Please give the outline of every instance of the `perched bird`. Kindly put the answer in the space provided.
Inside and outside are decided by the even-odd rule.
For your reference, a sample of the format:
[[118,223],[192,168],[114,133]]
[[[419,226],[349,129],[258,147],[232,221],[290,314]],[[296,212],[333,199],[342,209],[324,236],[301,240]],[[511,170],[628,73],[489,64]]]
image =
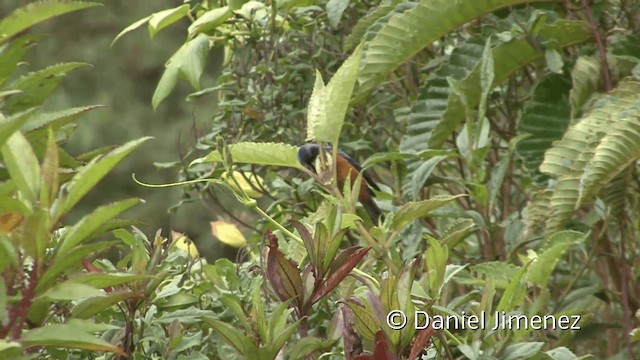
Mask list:
[[[344,185],[349,174],[352,184],[361,172],[366,183],[361,185],[358,199],[375,224],[379,220],[384,221],[384,216],[374,200],[374,194],[371,188],[380,191],[379,187],[367,173],[363,171],[361,166],[354,160],[342,151],[338,151],[338,155],[336,161],[336,176],[339,190],[343,191]],[[317,174],[318,173],[317,164],[320,151],[320,145],[312,143],[307,143],[299,148],[297,156],[300,163],[307,168]],[[333,148],[327,146],[325,150],[329,156]]]

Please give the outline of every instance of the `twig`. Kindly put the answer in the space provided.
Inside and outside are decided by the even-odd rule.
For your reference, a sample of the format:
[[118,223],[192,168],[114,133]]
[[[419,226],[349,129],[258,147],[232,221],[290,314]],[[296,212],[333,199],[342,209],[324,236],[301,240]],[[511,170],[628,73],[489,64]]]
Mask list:
[[595,38],[601,65],[605,91],[607,92],[611,91],[612,87],[608,63],[607,61],[606,52],[605,46],[603,40],[596,24],[593,18],[592,13],[587,0],[581,0],[584,7],[584,12],[590,27],[593,33]]

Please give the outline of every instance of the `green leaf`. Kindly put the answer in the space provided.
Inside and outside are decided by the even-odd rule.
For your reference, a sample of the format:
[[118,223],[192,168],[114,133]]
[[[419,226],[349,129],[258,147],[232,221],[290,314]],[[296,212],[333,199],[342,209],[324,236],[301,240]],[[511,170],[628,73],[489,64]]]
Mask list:
[[144,275],[134,275],[126,273],[87,273],[79,275],[70,278],[71,281],[81,284],[86,284],[92,287],[102,289],[116,286],[150,278],[150,276]]
[[583,242],[586,238],[585,234],[579,232],[566,230],[551,235],[545,243],[545,245],[535,257],[533,261],[528,268],[526,276],[527,280],[545,289],[550,277],[558,261],[572,245]]
[[103,5],[98,3],[94,3],[74,1],[57,1],[51,0],[49,1],[35,2],[16,9],[8,16],[4,17],[0,22],[0,44],[8,40],[15,35],[24,31],[37,24],[52,18],[71,12],[83,9]]
[[[358,70],[362,53],[362,47],[358,47],[340,67],[329,82],[318,95],[320,99],[310,99],[309,104],[314,104],[314,112],[317,116],[309,117],[307,140],[312,139],[317,142],[329,142],[333,144],[337,144],[347,110],[358,74]],[[312,97],[316,97],[315,86]],[[316,79],[316,84],[321,80]]]
[[55,202],[53,208],[53,217],[55,223],[64,215],[94,186],[112,169],[125,157],[144,142],[150,139],[150,137],[146,137],[137,140],[131,141],[111,151],[107,154],[103,156],[95,158],[78,172],[66,185],[66,194]]
[[[297,154],[298,148],[289,144],[279,143],[265,143],[244,142],[229,145],[229,150],[231,154],[232,158],[235,163],[245,163],[261,165],[289,167],[301,169],[303,168],[297,159]],[[216,150],[206,156],[193,161],[189,166],[202,163],[211,162],[223,162],[221,154]]]
[[545,354],[549,356],[552,360],[577,360],[581,359],[579,358],[570,350],[565,347],[559,347],[545,352]]
[[77,62],[69,62],[50,66],[42,70],[31,72],[13,81],[9,86],[14,90],[20,90],[23,92],[7,99],[5,107],[8,113],[13,113],[37,106],[41,105],[59,85],[68,72],[81,67],[88,66],[89,64]]
[[[640,103],[640,96],[636,93],[629,92],[619,99],[616,103],[619,107],[615,110],[603,115],[608,116],[611,125],[595,149],[594,154],[587,166],[580,180],[580,196],[577,206],[587,201],[598,193],[601,189],[640,157],[640,111],[638,107]],[[623,82],[616,91],[629,90],[640,91],[640,82]]]
[[156,13],[152,14],[148,20],[149,32],[152,39],[159,31],[168,26],[169,26],[189,14],[190,8],[189,4],[185,4],[178,7],[161,11]]
[[[481,94],[479,104],[479,110],[477,118],[478,123],[484,121],[487,105],[487,101],[490,91],[492,88],[495,76],[495,67],[491,44],[491,37],[489,37],[486,42],[482,55],[482,60],[480,64],[480,80]],[[478,142],[478,137],[476,137],[476,141],[474,143]]]
[[147,17],[146,17],[135,22],[127,27],[123,30],[115,37],[110,46],[112,47],[121,37],[130,32],[138,28],[144,24],[148,22],[151,17],[151,15]]
[[10,341],[2,339],[4,340],[0,340],[0,357],[4,359],[21,359],[22,349],[22,345],[18,342]]
[[138,204],[142,201],[136,198],[132,198],[107,205],[99,207],[90,214],[87,215],[80,220],[63,235],[59,242],[59,246],[57,256],[64,256],[81,243],[101,234],[97,234],[95,231],[107,222],[133,206]]
[[350,0],[329,0],[326,6],[327,18],[330,25],[334,28],[338,28],[341,19],[344,12],[349,5]]
[[20,130],[24,133],[34,132],[40,130],[44,133],[44,132],[48,126],[55,130],[65,125],[76,121],[79,117],[92,110],[100,108],[107,108],[103,105],[91,105],[80,107],[70,108],[58,111],[39,113],[36,115],[29,121]]
[[315,131],[316,125],[326,122],[325,101],[325,92],[326,86],[322,78],[320,71],[316,69],[316,75],[314,85],[307,107],[307,135],[306,140],[309,141],[314,140],[316,136]]
[[55,258],[53,265],[48,268],[39,280],[35,290],[35,294],[38,295],[47,290],[52,285],[53,285],[59,276],[68,270],[77,268],[81,266],[81,260],[86,257],[93,255],[104,249],[115,246],[116,242],[112,241],[103,241],[83,246],[78,246],[73,249],[64,256]]
[[424,217],[434,210],[439,208],[460,197],[465,196],[464,194],[454,196],[444,195],[435,196],[431,199],[415,202],[410,202],[405,204],[394,214],[392,226],[393,229],[399,230],[411,223],[415,220]]
[[[445,77],[461,74],[455,78],[462,81],[461,87],[469,107],[473,108],[478,104],[480,96],[480,63],[482,47],[476,40],[476,44],[460,45],[461,51],[454,50],[449,61],[425,84],[410,114],[407,135],[402,141],[400,149],[404,152],[417,152],[427,148],[438,149],[447,141],[465,117],[465,107],[459,97],[453,94]],[[495,65],[495,75],[493,87],[497,86],[528,64],[541,59],[544,54],[525,37],[502,43],[494,47],[493,54]],[[544,24],[537,35],[544,41],[557,43],[561,47],[571,46],[589,39],[593,35],[585,22],[560,20],[552,24]],[[468,73],[470,64],[474,69]]]
[[562,70],[564,63],[560,54],[557,50],[547,49],[545,52],[545,58],[548,67],[551,72],[559,74],[562,74]]
[[513,310],[517,307],[521,305],[525,295],[526,285],[523,279],[524,276],[528,267],[528,264],[524,264],[526,265],[521,266],[515,275],[511,280],[505,290],[496,309],[497,312],[507,312]]
[[0,147],[1,152],[7,168],[11,177],[16,184],[20,192],[30,203],[35,204],[38,199],[41,179],[40,168],[38,161],[27,139],[19,132],[14,132],[5,144]]
[[[546,214],[546,232],[551,233],[562,228],[563,224],[572,216],[578,206],[589,201],[610,181],[621,172],[636,158],[638,153],[636,140],[638,132],[637,120],[640,114],[636,107],[640,100],[640,83],[629,80],[620,83],[614,91],[601,98],[594,110],[586,114],[582,120],[569,127],[562,139],[554,142],[552,147],[545,152],[545,158],[540,167],[540,171],[556,178],[550,198],[540,197],[539,201],[548,202],[549,210]],[[534,201],[529,207],[534,208],[540,206]],[[607,141],[603,141],[606,135]]]
[[78,303],[73,309],[71,313],[71,318],[84,319],[89,319],[102,312],[112,306],[120,302],[140,296],[131,290],[123,290],[121,291],[113,291],[98,297],[92,297]]
[[418,200],[421,191],[425,183],[429,178],[440,162],[449,157],[445,156],[434,156],[425,161],[421,163],[413,173],[409,183],[410,187],[410,194],[412,199]]
[[570,109],[568,103],[568,96],[571,86],[564,75],[550,74],[540,80],[534,91],[532,99],[527,103],[518,125],[518,134],[529,134],[530,136],[519,141],[515,149],[523,159],[523,163],[531,175],[533,179],[542,184],[548,177],[543,175],[538,169],[544,158],[545,151],[551,147],[552,142],[561,138],[568,127],[570,122]]
[[57,195],[59,188],[59,162],[58,149],[53,129],[49,128],[48,135],[47,145],[44,156],[41,169],[41,176],[40,201],[45,208],[49,208]]
[[382,17],[386,15],[395,8],[396,5],[403,0],[383,0],[380,4],[369,12],[365,17],[361,18],[355,26],[354,26],[352,31],[346,39],[344,43],[343,49],[345,52],[353,49],[360,43],[368,28],[371,26]]
[[210,44],[208,36],[201,34],[187,42],[170,57],[165,66],[165,70],[155,90],[152,100],[152,105],[155,111],[158,106],[171,92],[174,88],[179,77],[184,77],[191,85],[195,90],[200,90],[200,78],[206,63],[206,57],[210,49]]
[[[9,43],[0,46],[0,85],[1,87],[13,73],[20,63],[28,49],[33,46],[38,37],[34,36],[23,36]],[[6,90],[8,92],[14,90]]]
[[74,348],[95,351],[106,351],[115,353],[126,356],[124,349],[115,346],[91,334],[104,328],[103,326],[97,328],[95,324],[89,322],[77,320],[73,320],[66,324],[54,324],[29,330],[23,333],[21,339],[22,344],[27,348],[40,346],[51,347]]
[[52,287],[35,299],[35,301],[71,301],[89,297],[104,296],[103,291],[82,283],[77,283],[72,280],[67,280]]
[[190,38],[198,34],[206,32],[216,28],[224,23],[228,19],[232,16],[232,9],[228,6],[224,6],[219,8],[213,9],[208,11],[201,16],[189,26],[188,33]]
[[507,347],[502,355],[501,360],[523,360],[531,358],[535,355],[541,350],[544,345],[544,342],[526,342],[522,343],[518,343],[512,344]]
[[267,351],[271,358],[275,358],[281,349],[287,341],[296,330],[302,320],[298,320],[281,331],[277,333],[275,337],[267,346]]
[[398,4],[395,10],[383,19],[379,20],[376,27],[370,27],[365,46],[360,74],[358,80],[360,93],[368,93],[384,80],[393,70],[410,59],[421,50],[439,39],[446,34],[479,17],[499,9],[532,2],[524,0],[477,0],[472,2],[440,0],[423,0],[415,3],[405,2]]
[[428,237],[429,246],[425,254],[426,261],[429,269],[428,273],[429,287],[430,294],[435,297],[439,297],[442,288],[444,284],[448,255],[448,248],[436,240],[431,237]]
[[12,134],[25,124],[28,120],[29,121],[33,114],[35,109],[31,109],[12,115],[7,118],[0,119],[0,147],[10,138]]
[[205,323],[209,324],[218,334],[242,356],[246,356],[250,354],[254,354],[258,351],[251,341],[251,339],[243,334],[238,330],[233,327],[210,316],[206,316],[201,318]]
[[600,62],[595,56],[581,56],[576,61],[571,72],[572,85],[570,93],[571,115],[571,120],[581,115],[583,110],[583,106],[586,104],[593,94],[597,93],[602,81],[602,76]]
[[328,350],[336,343],[337,339],[323,339],[315,337],[304,337],[288,348],[287,354],[286,358],[297,359],[305,358],[307,356],[317,351]]
[[[12,243],[10,238],[4,235],[0,235],[0,272],[4,272],[4,270],[10,267],[15,268],[18,266],[18,253],[16,249]],[[0,294],[4,294],[1,291]]]

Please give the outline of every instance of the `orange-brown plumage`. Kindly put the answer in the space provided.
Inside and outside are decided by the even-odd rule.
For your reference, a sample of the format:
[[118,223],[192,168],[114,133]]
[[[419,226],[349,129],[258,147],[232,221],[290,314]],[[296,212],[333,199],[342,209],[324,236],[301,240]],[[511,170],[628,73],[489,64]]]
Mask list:
[[[351,185],[355,182],[359,174],[362,172],[363,181],[361,183],[358,199],[374,222],[379,220],[384,220],[384,216],[375,202],[372,189],[380,190],[376,183],[363,171],[360,165],[342,151],[338,151],[338,155],[336,161],[336,176],[339,190],[343,191],[347,177],[350,177]],[[298,159],[300,163],[316,173],[315,162],[319,154],[319,146],[316,144],[305,144],[298,150]],[[331,152],[331,148],[327,147],[327,152]]]

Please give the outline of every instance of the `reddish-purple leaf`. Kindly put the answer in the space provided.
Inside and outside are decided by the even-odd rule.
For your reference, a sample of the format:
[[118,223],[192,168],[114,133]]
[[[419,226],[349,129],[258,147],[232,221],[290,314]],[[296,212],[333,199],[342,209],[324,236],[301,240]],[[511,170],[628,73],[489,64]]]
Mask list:
[[338,266],[320,286],[314,289],[314,291],[311,297],[311,304],[313,304],[333,290],[352,270],[368,252],[371,248],[361,248],[349,255],[347,259]]
[[350,307],[341,304],[340,309],[343,316],[342,327],[342,335],[345,352],[345,356],[346,360],[352,360],[354,356],[361,354],[363,350],[362,345],[362,340],[355,331],[353,327],[354,318],[354,314]]
[[330,267],[329,268],[329,273],[333,273],[334,272],[354,253],[362,247],[359,246],[352,246],[344,250],[339,254],[333,260]]
[[411,349],[410,355],[409,355],[408,359],[411,360],[417,359],[420,354],[425,350],[426,346],[435,332],[432,326],[429,327],[420,331],[416,337]]
[[315,259],[315,252],[316,250],[314,246],[314,240],[310,233],[304,224],[297,221],[293,221],[292,223],[300,235],[304,243],[306,249],[309,255],[309,260],[313,263]]
[[383,331],[378,331],[375,336],[375,344],[374,353],[371,355],[359,355],[354,357],[353,360],[395,360],[399,358],[390,351],[389,342],[386,336]]
[[278,249],[277,239],[270,231],[266,234],[269,239],[269,244],[266,251],[266,275],[267,279],[273,288],[276,294],[281,301],[286,301],[293,298],[298,305],[302,305],[304,293],[302,282],[299,271],[296,265],[285,257]]

